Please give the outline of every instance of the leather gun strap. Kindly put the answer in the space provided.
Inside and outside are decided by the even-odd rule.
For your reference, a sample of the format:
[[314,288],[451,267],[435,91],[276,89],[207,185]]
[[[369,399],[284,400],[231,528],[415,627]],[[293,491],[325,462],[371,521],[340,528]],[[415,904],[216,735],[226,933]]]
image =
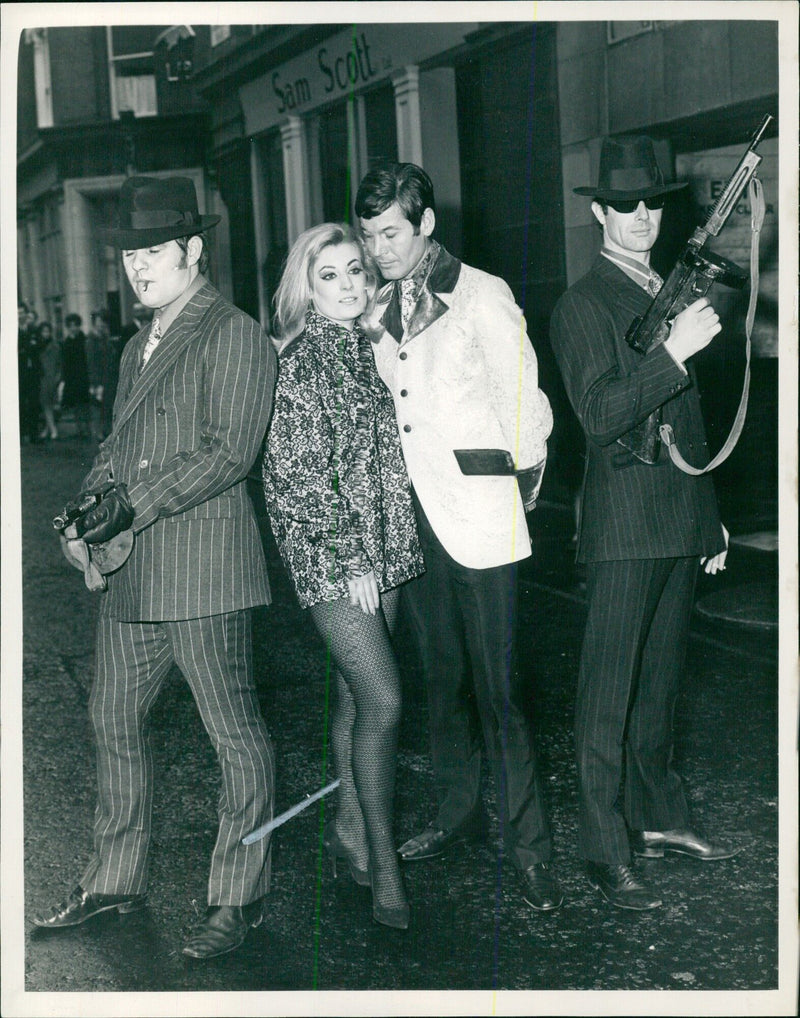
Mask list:
[[706,467],[701,469],[691,466],[682,456],[676,445],[673,430],[669,424],[662,424],[659,429],[660,436],[667,448],[674,464],[683,471],[692,475],[701,475],[714,469],[727,459],[738,441],[744,424],[749,396],[751,349],[751,338],[755,315],[759,285],[759,240],[765,212],[765,205],[762,186],[760,180],[754,176],[749,183],[749,194],[751,206],[750,296],[746,320],[746,362],[742,393],[739,405],[731,430],[722,447]]

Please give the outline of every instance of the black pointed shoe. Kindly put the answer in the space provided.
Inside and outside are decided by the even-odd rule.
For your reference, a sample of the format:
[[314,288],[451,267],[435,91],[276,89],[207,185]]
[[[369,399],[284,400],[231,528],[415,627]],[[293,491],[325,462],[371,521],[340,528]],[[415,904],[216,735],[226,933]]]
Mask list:
[[420,861],[436,857],[442,854],[461,839],[457,831],[451,830],[437,829],[430,827],[422,831],[420,835],[410,838],[397,850],[403,861]]
[[636,910],[647,910],[661,906],[662,901],[637,880],[629,867],[623,864],[603,864],[589,861],[587,865],[587,874],[590,885],[597,890],[612,904],[618,907]]
[[397,849],[398,853],[404,861],[420,861],[438,857],[455,845],[468,842],[475,842],[486,840],[488,824],[485,814],[479,813],[456,828],[445,829],[430,825],[418,835],[409,839]]
[[680,829],[657,832],[641,831],[632,831],[630,835],[631,849],[636,856],[647,858],[661,858],[668,852],[683,854],[699,860],[710,861],[728,859],[741,852],[741,847],[731,848],[713,844],[688,829]]
[[209,906],[206,916],[197,926],[182,950],[183,954],[196,959],[208,959],[235,950],[243,943],[250,928],[258,927],[263,920],[263,900],[259,900],[246,906]]
[[79,884],[72,892],[67,900],[55,907],[49,915],[36,915],[31,919],[38,928],[49,929],[65,928],[79,925],[101,913],[114,910],[121,914],[133,913],[146,906],[146,894],[117,895],[86,892]]
[[553,872],[547,862],[539,862],[527,867],[522,873],[524,888],[523,898],[530,907],[538,911],[551,911],[560,907],[564,899],[563,893]]

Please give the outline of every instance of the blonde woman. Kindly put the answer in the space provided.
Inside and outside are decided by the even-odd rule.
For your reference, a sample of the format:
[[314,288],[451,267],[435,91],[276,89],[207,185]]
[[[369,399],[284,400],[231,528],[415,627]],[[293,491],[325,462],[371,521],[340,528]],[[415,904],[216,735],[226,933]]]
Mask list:
[[280,351],[278,380],[263,464],[265,498],[273,532],[301,605],[306,608],[329,647],[336,669],[336,698],[332,721],[332,751],[340,785],[337,818],[326,826],[325,845],[333,861],[343,859],[355,881],[372,887],[374,920],[403,930],[409,924],[409,910],[394,844],[392,821],[397,736],[401,706],[400,678],[391,642],[401,584],[422,572],[423,566],[391,397],[377,373],[370,344],[358,322],[368,303],[372,283],[359,239],[348,225],[325,223],[304,232],[293,245],[275,299],[274,331]]

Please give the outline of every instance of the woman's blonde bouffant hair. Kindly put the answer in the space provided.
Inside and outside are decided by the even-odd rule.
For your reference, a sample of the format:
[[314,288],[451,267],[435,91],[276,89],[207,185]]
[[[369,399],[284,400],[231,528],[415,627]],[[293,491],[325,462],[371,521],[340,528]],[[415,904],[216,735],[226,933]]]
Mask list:
[[350,225],[345,223],[322,223],[303,232],[296,240],[289,251],[280,282],[273,299],[275,311],[271,332],[281,346],[303,331],[305,317],[312,295],[312,274],[318,257],[325,248],[344,243],[353,243],[358,247],[369,283],[374,280],[375,273],[369,261],[360,237]]

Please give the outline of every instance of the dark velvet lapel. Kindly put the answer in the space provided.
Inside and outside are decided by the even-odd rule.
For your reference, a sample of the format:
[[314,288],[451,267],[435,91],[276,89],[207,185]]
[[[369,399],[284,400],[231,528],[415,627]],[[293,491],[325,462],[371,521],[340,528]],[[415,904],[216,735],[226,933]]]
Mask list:
[[403,335],[403,330],[400,306],[400,299],[398,291],[398,285],[392,283],[386,288],[389,292],[389,299],[387,307],[382,317],[382,323],[385,329],[392,335],[396,342],[401,342]]
[[452,293],[459,277],[462,263],[441,247],[438,256],[435,260],[427,277],[423,282],[407,330],[403,330],[400,306],[399,283],[395,282],[385,289],[390,292],[387,308],[382,317],[383,326],[399,344],[403,339],[409,340],[425,330],[448,310],[449,305],[438,297],[438,293]]
[[452,293],[459,278],[461,267],[461,261],[453,256],[444,248],[440,246],[440,252],[429,274],[428,283],[430,290],[439,293]]
[[460,274],[461,262],[444,249],[440,248],[438,256],[432,266],[428,276],[423,283],[405,333],[405,339],[410,340],[425,330],[439,318],[445,314],[449,307],[437,294],[442,293],[452,293]]

